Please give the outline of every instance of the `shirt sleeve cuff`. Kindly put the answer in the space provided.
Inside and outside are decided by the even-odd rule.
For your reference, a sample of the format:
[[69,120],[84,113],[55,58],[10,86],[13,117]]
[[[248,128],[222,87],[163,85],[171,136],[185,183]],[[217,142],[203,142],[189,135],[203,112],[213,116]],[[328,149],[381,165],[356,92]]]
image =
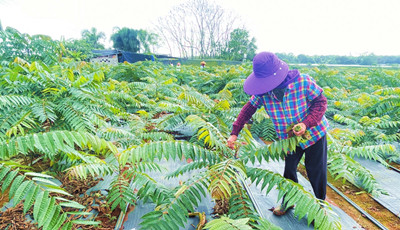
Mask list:
[[230,135],[234,135],[238,136],[239,133],[241,129],[240,127],[234,124],[232,129],[232,133],[231,131]]

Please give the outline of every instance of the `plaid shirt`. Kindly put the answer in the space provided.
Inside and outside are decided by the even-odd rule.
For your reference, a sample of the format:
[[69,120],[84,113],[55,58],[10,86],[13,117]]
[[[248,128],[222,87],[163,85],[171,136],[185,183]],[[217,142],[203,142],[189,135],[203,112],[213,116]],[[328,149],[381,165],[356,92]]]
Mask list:
[[[308,109],[310,106],[310,102],[317,97],[323,92],[323,89],[316,84],[313,78],[305,74],[301,74],[296,81],[289,84],[285,90],[285,93],[282,101],[279,101],[272,91],[259,96],[253,95],[250,99],[250,103],[257,108],[264,107],[271,118],[277,132],[278,137],[281,139],[287,139],[288,137],[287,130],[290,125],[300,123],[303,121],[308,114]],[[303,143],[300,143],[301,148],[304,149],[312,145],[325,135],[329,126],[328,122],[324,115],[322,119],[316,126],[308,127],[307,128],[312,138]]]

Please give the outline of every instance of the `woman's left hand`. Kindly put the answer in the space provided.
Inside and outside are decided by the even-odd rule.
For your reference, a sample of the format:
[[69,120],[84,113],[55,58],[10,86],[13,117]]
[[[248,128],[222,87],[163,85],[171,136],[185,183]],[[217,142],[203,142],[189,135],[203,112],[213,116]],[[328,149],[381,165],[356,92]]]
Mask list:
[[294,124],[292,131],[293,129],[293,133],[297,136],[301,136],[305,133],[306,129],[306,125],[303,123],[299,123],[295,125]]

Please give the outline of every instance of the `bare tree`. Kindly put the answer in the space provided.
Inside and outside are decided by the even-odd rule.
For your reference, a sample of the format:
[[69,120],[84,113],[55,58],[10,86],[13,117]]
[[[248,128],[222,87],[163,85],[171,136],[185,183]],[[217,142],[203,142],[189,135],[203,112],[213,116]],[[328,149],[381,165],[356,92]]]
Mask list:
[[175,50],[179,52],[180,57],[198,56],[203,57],[213,57],[219,55],[221,52],[221,47],[225,47],[231,33],[238,18],[230,12],[227,12],[222,8],[214,3],[210,3],[208,0],[191,0],[174,7],[167,16],[158,18],[158,23],[156,26],[158,33],[167,41],[171,54]]

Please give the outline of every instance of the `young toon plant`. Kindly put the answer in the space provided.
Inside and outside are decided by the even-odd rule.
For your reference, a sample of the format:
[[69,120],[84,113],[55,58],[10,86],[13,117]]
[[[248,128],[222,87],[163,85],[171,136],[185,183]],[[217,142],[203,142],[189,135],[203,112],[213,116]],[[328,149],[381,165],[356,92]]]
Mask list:
[[[37,222],[38,226],[44,230],[61,229],[72,229],[73,223],[77,221],[71,221],[68,217],[68,212],[63,211],[62,207],[71,207],[81,209],[86,207],[74,201],[70,201],[56,196],[59,194],[72,196],[62,188],[58,186],[52,181],[53,177],[45,174],[30,172],[22,174],[18,169],[14,170],[7,166],[0,165],[0,181],[2,181],[2,185],[0,186],[2,195],[9,187],[9,200],[13,199],[14,207],[21,202],[23,202],[23,214],[25,214],[32,210],[32,218]],[[99,224],[99,222],[84,222],[81,223],[93,225]]]
[[[299,132],[301,130],[301,126],[295,126],[295,124],[291,124],[287,129],[286,131],[289,135],[289,136],[293,135],[293,130],[297,132]],[[300,138],[300,142],[306,142],[306,141],[311,139],[311,136],[308,130],[307,130],[298,138]]]

